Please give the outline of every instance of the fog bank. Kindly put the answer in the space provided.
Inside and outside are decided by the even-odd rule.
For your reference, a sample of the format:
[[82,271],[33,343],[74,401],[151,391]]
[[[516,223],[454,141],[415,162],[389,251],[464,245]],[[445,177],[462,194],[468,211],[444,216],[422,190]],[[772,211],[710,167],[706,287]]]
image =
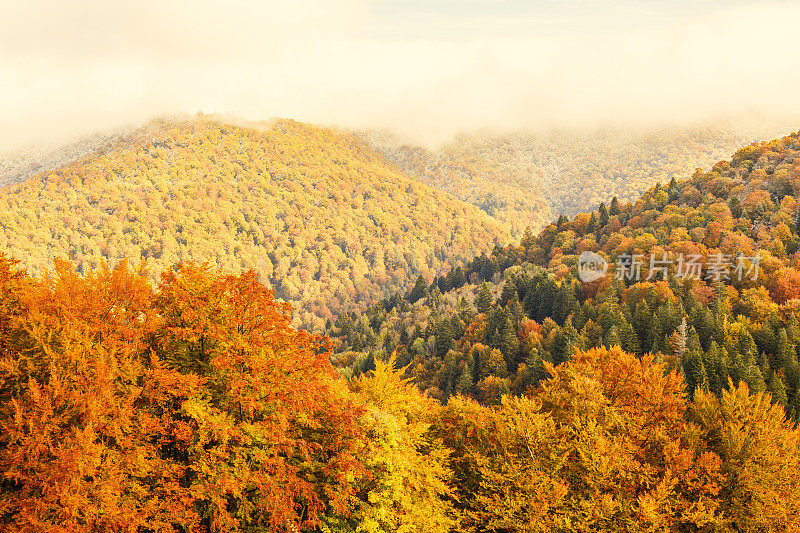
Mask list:
[[787,118],[800,117],[800,69],[796,68],[800,53],[800,6],[794,3],[582,1],[564,7],[552,2],[361,0],[238,2],[187,1],[126,3],[94,0],[56,1],[5,2],[0,11],[0,152],[33,142],[54,142],[98,130],[144,121],[155,115],[197,111],[231,113],[254,120],[277,116],[354,128],[391,128],[421,143],[438,143],[463,130],[573,129],[604,127],[659,127],[700,122],[742,114]]

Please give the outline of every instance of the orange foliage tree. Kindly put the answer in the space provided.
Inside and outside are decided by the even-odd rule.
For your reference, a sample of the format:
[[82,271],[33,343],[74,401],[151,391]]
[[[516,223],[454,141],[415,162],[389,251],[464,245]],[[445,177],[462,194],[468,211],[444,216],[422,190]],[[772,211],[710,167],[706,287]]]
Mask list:
[[258,283],[254,272],[226,277],[205,266],[185,265],[167,274],[154,292],[143,270],[132,270],[124,263],[112,271],[105,267],[81,277],[63,261],[40,281],[20,278],[5,258],[0,265],[0,283],[4,304],[0,309],[4,352],[0,361],[0,529],[12,531],[247,531],[259,528],[277,532],[316,527],[325,511],[346,512],[345,500],[361,468],[355,452],[361,445],[357,407],[347,400],[347,391],[334,380],[326,345],[318,338],[291,327],[289,309]]
[[157,317],[151,305],[151,288],[142,275],[123,264],[113,272],[105,268],[81,278],[66,263],[57,262],[54,274],[46,274],[40,282],[29,280],[15,295],[21,307],[5,339],[12,345],[0,362],[0,442],[0,467],[3,483],[0,513],[3,530],[30,532],[53,531],[134,531],[145,526],[155,531],[171,531],[174,514],[181,514],[188,525],[196,521],[189,492],[179,482],[181,466],[160,454],[148,413],[140,408],[146,337],[155,327]]
[[769,288],[770,295],[774,301],[780,304],[792,299],[800,298],[800,271],[790,267],[785,267],[778,270],[773,276],[770,281]]
[[357,426],[358,409],[343,397],[345,391],[335,384],[326,346],[318,337],[291,327],[290,306],[276,302],[271,292],[260,284],[254,271],[239,275],[219,275],[206,266],[187,265],[164,275],[153,301],[163,321],[154,336],[155,352],[167,368],[182,374],[200,375],[201,385],[173,416],[176,429],[169,441],[172,457],[188,457],[189,469],[186,478],[211,530],[235,531],[239,524],[266,525],[274,530],[314,527],[328,506],[342,513],[349,490],[348,472],[360,470],[354,453],[359,445]]

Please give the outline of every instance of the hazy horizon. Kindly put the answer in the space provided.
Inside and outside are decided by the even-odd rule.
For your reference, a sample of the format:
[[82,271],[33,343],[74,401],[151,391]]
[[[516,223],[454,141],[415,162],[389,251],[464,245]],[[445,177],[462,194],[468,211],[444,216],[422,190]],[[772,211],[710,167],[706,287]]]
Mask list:
[[463,131],[689,127],[741,116],[788,122],[800,116],[800,105],[793,93],[800,85],[800,73],[783,59],[800,56],[795,30],[800,24],[800,4],[793,2],[648,2],[588,0],[567,5],[548,1],[369,1],[351,0],[221,4],[216,1],[126,4],[83,0],[68,5],[42,0],[25,4],[5,2],[0,11],[0,152],[33,143],[55,142],[127,124],[140,124],[157,115],[201,112],[231,114],[251,120],[285,117],[320,124],[359,129],[390,129],[421,144],[442,142]]

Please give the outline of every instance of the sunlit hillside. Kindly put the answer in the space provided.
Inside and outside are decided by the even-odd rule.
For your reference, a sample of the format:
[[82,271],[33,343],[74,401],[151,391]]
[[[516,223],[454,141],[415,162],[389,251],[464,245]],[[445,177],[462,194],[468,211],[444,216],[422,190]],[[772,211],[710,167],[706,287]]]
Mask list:
[[105,260],[114,265],[121,259],[145,260],[153,276],[183,260],[209,261],[232,272],[252,268],[284,299],[299,304],[303,324],[318,327],[344,307],[358,309],[389,291],[409,284],[420,272],[429,276],[455,265],[482,250],[490,250],[504,235],[497,224],[481,210],[411,179],[350,133],[283,120],[251,128],[201,119],[158,121],[81,159],[0,191],[0,246],[19,259],[32,272],[50,265],[55,257],[68,258],[82,271]]
[[[651,352],[683,376],[689,395],[700,389],[720,395],[730,380],[746,382],[751,391],[768,391],[791,419],[800,421],[800,273],[798,269],[800,238],[800,132],[780,139],[749,145],[709,169],[652,188],[634,202],[604,202],[598,210],[553,223],[536,235],[528,233],[521,242],[483,255],[441,277],[419,280],[413,289],[363,313],[341,317],[328,332],[337,342],[337,362],[346,374],[357,374],[373,360],[394,353],[420,386],[442,400],[456,394],[469,395],[488,403],[499,402],[503,393],[523,394],[548,376],[545,366],[571,360],[575,349],[617,346],[640,356]],[[578,269],[581,253],[597,253],[609,264],[605,277],[584,283]]]

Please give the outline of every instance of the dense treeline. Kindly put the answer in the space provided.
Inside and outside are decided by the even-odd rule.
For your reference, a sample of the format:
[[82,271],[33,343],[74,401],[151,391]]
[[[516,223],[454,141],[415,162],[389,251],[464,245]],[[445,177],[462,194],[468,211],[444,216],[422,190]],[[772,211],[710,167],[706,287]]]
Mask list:
[[498,406],[485,406],[459,395],[443,406],[404,379],[395,359],[375,360],[373,371],[345,382],[332,370],[328,340],[292,328],[289,306],[277,302],[252,271],[230,276],[206,265],[184,264],[163,274],[154,288],[146,272],[121,265],[80,274],[63,261],[41,278],[26,277],[15,262],[0,255],[0,532],[330,532],[747,531],[793,531],[799,527],[800,436],[768,394],[748,392],[746,385],[726,387],[719,398],[700,390],[688,401],[680,375],[648,355],[640,358],[616,348],[579,351],[557,367],[545,362],[541,384],[520,397],[504,396]]
[[[336,364],[345,372],[357,373],[370,366],[374,358],[397,349],[400,364],[409,364],[409,372],[421,387],[442,400],[461,393],[488,403],[498,403],[505,392],[521,394],[547,376],[544,366],[568,361],[574,349],[617,346],[640,356],[650,352],[683,375],[690,396],[699,388],[720,395],[730,381],[747,383],[751,391],[768,391],[795,421],[800,415],[800,321],[800,280],[798,202],[800,195],[800,138],[797,134],[768,143],[755,144],[737,152],[730,162],[720,162],[708,172],[697,172],[690,180],[654,187],[635,203],[621,203],[616,199],[591,214],[579,214],[571,221],[563,216],[535,237],[528,232],[519,245],[496,249],[426,284],[421,277],[405,297],[396,296],[363,314],[342,315],[329,329],[337,344]],[[587,251],[596,252],[611,264],[607,276],[591,283],[580,282],[577,269],[579,255]],[[617,275],[616,263],[637,254],[644,256],[641,279]],[[679,276],[680,255],[700,257],[701,279]],[[717,281],[708,277],[714,258],[725,256],[732,263]],[[648,281],[649,257],[667,259],[669,274],[658,272]],[[740,257],[745,272],[734,272]],[[757,273],[751,258],[760,256]]]
[[527,226],[538,230],[561,214],[570,216],[596,207],[614,196],[623,201],[634,201],[657,182],[663,183],[689,175],[698,167],[707,168],[740,147],[758,139],[777,137],[791,130],[783,124],[760,120],[757,128],[746,122],[714,125],[710,127],[687,129],[668,128],[651,132],[634,133],[611,130],[592,133],[575,133],[561,132],[538,135],[527,133],[496,135],[462,135],[440,149],[434,151],[402,143],[388,135],[371,132],[363,135],[369,142],[407,172],[421,181],[480,207],[506,225],[515,239],[519,239]]
[[506,238],[495,222],[480,210],[412,180],[350,133],[283,120],[270,124],[238,126],[203,117],[157,121],[63,167],[36,175],[21,184],[0,190],[0,245],[22,261],[31,272],[47,267],[55,257],[66,257],[82,271],[98,266],[102,259],[113,265],[125,257],[137,263],[144,259],[154,276],[182,260],[210,260],[232,272],[253,268],[284,299],[300,305],[299,321],[307,327],[321,329],[325,319],[346,310],[358,309],[413,281],[419,273],[432,277]]

